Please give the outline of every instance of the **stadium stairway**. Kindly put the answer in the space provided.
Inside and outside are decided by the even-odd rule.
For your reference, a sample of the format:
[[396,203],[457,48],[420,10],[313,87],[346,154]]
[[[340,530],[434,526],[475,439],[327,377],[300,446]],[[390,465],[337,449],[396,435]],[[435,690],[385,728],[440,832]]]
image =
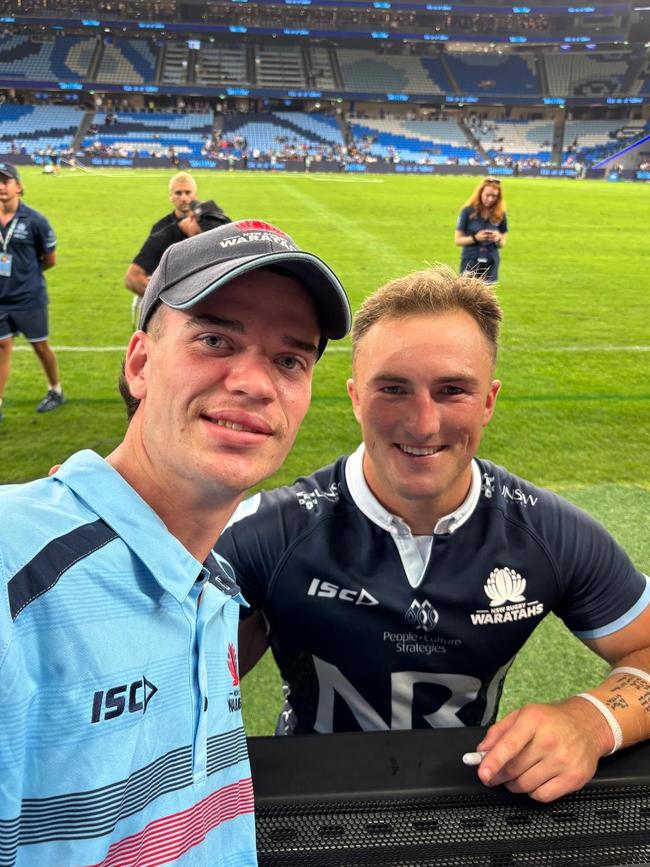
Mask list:
[[453,73],[444,53],[440,53],[440,58],[441,64],[449,81],[452,86],[454,94],[460,94],[461,92],[458,82]]
[[80,148],[84,138],[91,126],[94,115],[94,110],[87,110],[84,114],[72,143],[72,148],[75,153]]
[[483,147],[479,139],[474,134],[468,124],[465,123],[465,112],[461,112],[457,122],[459,127],[472,147],[473,147],[483,160],[490,163],[490,157]]

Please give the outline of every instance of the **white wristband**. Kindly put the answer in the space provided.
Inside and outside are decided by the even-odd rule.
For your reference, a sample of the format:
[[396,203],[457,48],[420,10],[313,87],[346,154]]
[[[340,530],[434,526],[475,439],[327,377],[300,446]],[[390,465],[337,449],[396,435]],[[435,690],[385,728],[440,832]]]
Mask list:
[[650,684],[650,674],[639,669],[632,667],[625,666],[612,669],[609,676],[617,674],[630,674],[638,677],[644,680]]
[[580,693],[577,697],[585,698],[588,701],[601,712],[608,724],[614,738],[614,748],[606,755],[610,755],[620,749],[623,745],[623,734],[620,725],[608,707],[599,699],[588,693]]

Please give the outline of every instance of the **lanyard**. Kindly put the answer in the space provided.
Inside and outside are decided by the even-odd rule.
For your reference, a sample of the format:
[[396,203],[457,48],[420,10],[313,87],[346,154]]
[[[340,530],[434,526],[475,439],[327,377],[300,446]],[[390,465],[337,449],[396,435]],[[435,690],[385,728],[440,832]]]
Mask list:
[[16,214],[10,223],[7,232],[6,236],[2,237],[2,252],[6,253],[9,244],[12,238],[18,223],[18,215]]

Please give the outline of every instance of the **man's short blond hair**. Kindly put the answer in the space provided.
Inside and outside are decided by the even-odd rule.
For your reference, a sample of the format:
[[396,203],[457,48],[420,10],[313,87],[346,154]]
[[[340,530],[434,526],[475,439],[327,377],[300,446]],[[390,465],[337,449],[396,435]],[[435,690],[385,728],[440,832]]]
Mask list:
[[459,274],[443,264],[394,279],[366,298],[355,316],[352,330],[353,366],[361,339],[378,322],[387,319],[400,319],[414,315],[438,315],[457,310],[462,310],[471,316],[476,322],[488,341],[494,363],[496,359],[502,310],[492,287],[480,278]]
[[196,192],[197,186],[195,179],[187,172],[179,172],[172,177],[169,182],[168,189],[170,195],[174,186],[179,183],[191,185]]

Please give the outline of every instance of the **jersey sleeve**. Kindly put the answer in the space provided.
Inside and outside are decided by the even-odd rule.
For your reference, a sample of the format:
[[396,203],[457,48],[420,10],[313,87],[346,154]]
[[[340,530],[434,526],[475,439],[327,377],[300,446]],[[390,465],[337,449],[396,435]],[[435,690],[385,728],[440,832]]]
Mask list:
[[243,596],[252,609],[262,609],[265,601],[277,559],[281,554],[273,550],[273,536],[271,532],[265,532],[268,523],[260,509],[262,494],[257,494],[241,503],[217,542],[214,550],[230,563]]
[[51,252],[56,248],[57,242],[55,234],[48,220],[42,214],[37,214],[33,216],[32,229],[35,249],[39,258],[46,254]]
[[457,221],[456,230],[468,234],[468,228],[469,208],[463,208],[460,213]]
[[557,517],[560,542],[558,549],[559,580],[564,589],[555,611],[580,639],[594,639],[608,635],[624,627],[639,615],[650,602],[650,588],[647,577],[636,569],[626,553],[605,528],[588,515],[566,502]]

